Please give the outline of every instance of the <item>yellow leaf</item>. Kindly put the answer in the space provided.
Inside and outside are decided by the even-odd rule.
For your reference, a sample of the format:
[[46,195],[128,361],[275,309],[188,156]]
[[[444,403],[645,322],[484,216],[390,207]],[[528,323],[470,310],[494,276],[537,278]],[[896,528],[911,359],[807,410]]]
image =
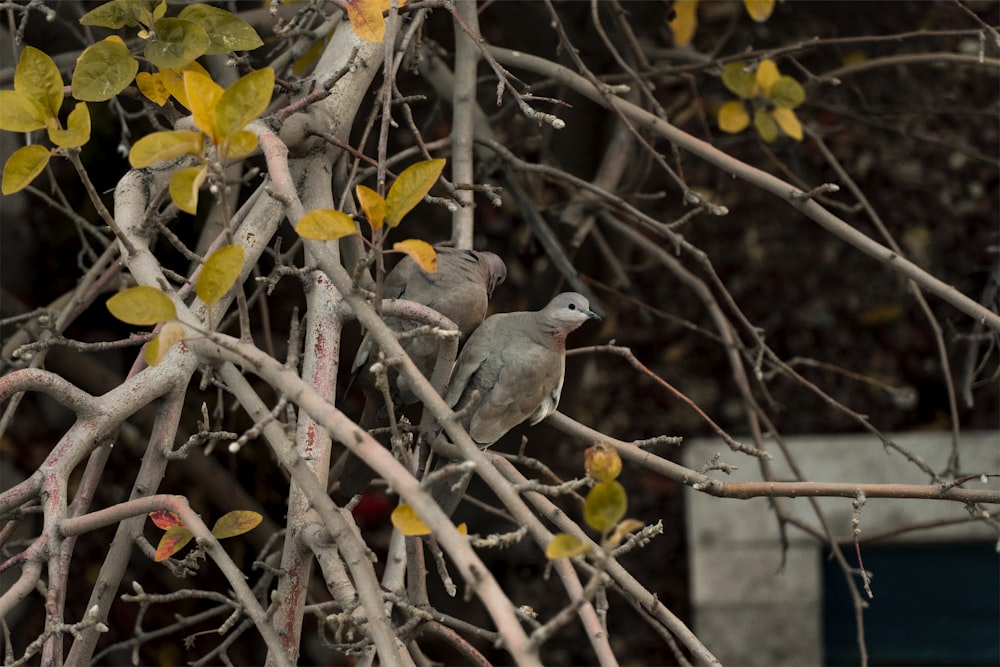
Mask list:
[[149,99],[158,105],[162,107],[170,97],[170,93],[165,86],[162,73],[160,72],[153,74],[146,72],[139,72],[135,78],[135,82],[140,92]]
[[363,185],[356,186],[356,194],[361,207],[367,218],[371,227],[375,230],[379,229],[383,226],[384,222],[386,203],[385,199],[375,191]]
[[0,91],[0,130],[14,132],[30,132],[45,127],[47,117],[40,104],[32,98],[16,91]]
[[91,120],[86,102],[79,102],[68,116],[66,129],[50,128],[48,132],[49,139],[56,145],[63,148],[78,148],[89,142],[91,131]]
[[732,100],[722,105],[718,110],[717,123],[721,130],[728,133],[737,133],[743,131],[750,123],[750,117],[742,101]]
[[347,236],[359,233],[352,218],[343,212],[329,209],[318,209],[308,213],[301,218],[295,228],[298,234],[304,238],[323,241],[335,240]]
[[803,130],[801,124],[793,110],[788,108],[778,107],[772,110],[771,115],[785,134],[797,141],[802,141],[803,137]]
[[245,158],[252,154],[256,149],[258,145],[258,138],[253,132],[242,130],[232,135],[226,145],[226,149],[224,157],[224,161],[228,163],[240,160]]
[[353,29],[360,38],[372,42],[380,42],[384,39],[385,27],[380,0],[348,0],[347,5],[348,17]]
[[420,518],[410,505],[403,503],[396,507],[391,515],[391,522],[403,535],[412,537],[431,534],[431,530]]
[[761,137],[768,143],[775,141],[778,135],[778,127],[773,117],[769,112],[762,108],[757,108],[754,114],[754,125]]
[[392,246],[394,251],[405,253],[409,256],[427,273],[436,273],[438,261],[436,253],[432,246],[424,241],[417,239],[408,239],[396,243]]
[[240,510],[229,512],[223,516],[216,522],[211,531],[214,536],[219,539],[223,539],[243,534],[251,530],[261,523],[262,519],[262,515],[252,511]]
[[756,72],[756,83],[766,96],[770,97],[772,88],[774,84],[781,76],[777,66],[773,60],[765,59],[758,66]]
[[199,132],[188,130],[175,130],[152,133],[141,138],[134,144],[129,154],[129,161],[133,168],[143,168],[164,160],[174,159],[183,155],[202,156],[204,152],[204,135]]
[[566,533],[557,533],[550,541],[546,548],[545,555],[550,560],[575,557],[589,552],[591,548],[589,544],[582,541],[574,535]]
[[744,5],[747,12],[753,21],[760,23],[764,22],[769,18],[773,11],[775,4],[775,0],[744,0]]
[[224,90],[209,77],[193,70],[185,70],[183,74],[185,93],[188,107],[191,111],[193,120],[197,127],[210,137],[212,144],[218,144],[221,139],[216,123],[215,108],[224,91]]
[[627,507],[627,497],[623,486],[616,481],[606,481],[597,484],[592,488],[585,499],[584,512],[584,519],[589,526],[602,533],[611,530],[625,514]]
[[140,285],[122,291],[108,299],[106,306],[114,317],[128,324],[147,326],[176,319],[176,309],[169,297],[161,290],[153,287]]
[[196,61],[192,62],[180,68],[161,68],[159,73],[162,78],[162,83],[172,96],[183,106],[188,110],[192,109],[188,100],[184,80],[184,72],[189,71],[196,72],[210,79],[210,75],[208,71]]
[[161,538],[158,544],[154,560],[160,562],[175,554],[185,546],[192,539],[193,534],[188,528],[181,526],[173,526],[168,528]]
[[271,99],[274,86],[274,71],[270,68],[264,68],[248,74],[238,80],[225,90],[219,98],[215,108],[215,125],[219,133],[220,140],[226,140],[242,129],[248,123],[261,115],[266,109]]
[[24,49],[14,74],[14,90],[37,101],[46,116],[53,118],[57,117],[63,101],[63,83],[62,78],[56,65],[48,55],[39,50],[29,46]]
[[174,344],[185,338],[183,327],[178,322],[167,322],[161,329],[157,336],[147,343],[144,353],[144,359],[149,366],[156,366],[167,353]]
[[389,189],[386,199],[386,223],[391,227],[396,227],[405,215],[415,207],[430,190],[439,177],[446,162],[443,158],[417,162],[403,171]]
[[613,532],[608,539],[613,546],[616,546],[620,543],[630,534],[642,528],[644,524],[640,521],[636,519],[625,519],[617,524]]
[[692,40],[697,28],[697,14],[698,0],[675,0],[673,5],[674,17],[668,24],[673,33],[675,45],[680,47],[687,46]]
[[616,449],[606,443],[599,442],[585,451],[584,458],[585,470],[590,477],[599,482],[614,480],[620,475],[622,468],[622,461]]
[[5,164],[0,189],[4,195],[12,194],[25,188],[44,170],[51,156],[50,150],[42,146],[36,144],[23,147],[14,152]]
[[860,313],[857,318],[858,323],[864,326],[869,327],[882,326],[898,322],[905,312],[902,306],[897,303],[882,303],[865,310]]
[[225,246],[212,253],[205,261],[196,283],[195,291],[205,304],[211,306],[220,300],[229,290],[238,277],[242,269],[244,258],[244,248],[240,245],[235,244]]
[[192,215],[196,215],[200,188],[207,176],[207,167],[189,167],[175,172],[170,179],[169,190],[172,200],[179,209]]

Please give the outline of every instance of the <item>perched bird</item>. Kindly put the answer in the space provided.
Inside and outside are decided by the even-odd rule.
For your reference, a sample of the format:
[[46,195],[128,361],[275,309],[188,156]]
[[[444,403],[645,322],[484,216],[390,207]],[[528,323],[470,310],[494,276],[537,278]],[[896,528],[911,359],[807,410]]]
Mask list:
[[[493,444],[514,427],[527,420],[534,425],[555,411],[559,401],[565,374],[565,347],[567,335],[589,319],[600,321],[601,317],[591,310],[587,299],[579,293],[567,292],[554,297],[541,311],[497,314],[486,319],[469,338],[459,355],[444,400],[456,411],[464,411],[462,422],[472,439],[482,447]],[[457,505],[458,497],[443,502],[444,491],[452,490],[444,485],[431,491],[449,514]],[[474,391],[479,393],[479,402],[469,407]]]
[[[442,247],[436,247],[438,262],[436,273],[428,273],[409,257],[405,257],[386,275],[383,292],[385,298],[410,300],[432,308],[455,323],[464,339],[483,321],[494,289],[507,278],[506,265],[500,257],[491,252]],[[356,378],[366,394],[366,406],[359,424],[368,429],[381,425],[385,418],[369,367],[377,360],[377,343],[367,335],[362,341],[352,366],[352,383]],[[340,490],[347,495],[359,493],[371,482],[374,472],[366,465],[348,452],[333,473],[341,482]],[[438,355],[440,340],[433,335],[412,337],[401,340],[401,345],[425,377],[430,377]],[[389,377],[395,401],[402,404],[415,404],[418,400],[405,377],[391,371]],[[417,328],[419,323],[395,317],[388,317],[384,320],[389,327],[400,333]]]
[[[505,280],[507,273],[503,260],[494,253],[437,246],[438,267],[435,273],[425,272],[410,256],[405,257],[385,276],[383,298],[409,300],[429,307],[455,322],[464,340],[483,320],[495,287]],[[401,341],[401,345],[425,377],[430,377],[438,354],[439,340],[433,336],[415,336]],[[367,335],[362,341],[352,366],[352,376],[363,375],[377,357],[375,341]],[[420,323],[388,316],[385,321],[390,328],[400,333],[417,328]],[[403,378],[397,386],[400,401],[408,405],[417,401],[416,397]]]

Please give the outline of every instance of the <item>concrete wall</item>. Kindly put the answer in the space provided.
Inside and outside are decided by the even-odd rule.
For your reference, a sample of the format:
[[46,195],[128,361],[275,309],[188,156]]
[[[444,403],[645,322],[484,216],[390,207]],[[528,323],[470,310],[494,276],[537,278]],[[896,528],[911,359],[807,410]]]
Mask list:
[[[790,545],[783,570],[778,523],[767,499],[736,500],[715,498],[688,488],[686,501],[694,632],[725,665],[797,665],[824,665],[822,627],[822,545],[799,528],[788,526]],[[929,479],[899,453],[886,451],[876,439],[868,435],[789,438],[788,446],[807,481],[928,484]],[[943,519],[969,519],[965,506],[954,502],[869,498],[862,514],[861,535],[862,557],[866,536],[908,524]],[[684,465],[698,470],[717,452],[723,461],[740,467],[729,476],[713,471],[715,477],[729,481],[761,481],[759,465],[748,457],[731,452],[720,440],[697,440],[685,444]],[[1000,473],[1000,432],[962,434],[961,470],[968,473]],[[892,539],[899,542],[997,540],[996,532],[984,522],[968,522],[911,533]],[[893,441],[924,460],[934,470],[943,470],[950,454],[950,434],[937,432],[893,437]],[[839,541],[851,542],[852,501],[848,498],[817,499]],[[808,524],[819,525],[808,498],[778,499],[784,509]],[[775,446],[770,448],[776,459],[772,463],[778,479],[792,480],[791,472]],[[991,477],[988,488],[1000,487],[1000,480]],[[990,506],[995,517],[1000,506]],[[849,562],[856,562],[851,548]]]

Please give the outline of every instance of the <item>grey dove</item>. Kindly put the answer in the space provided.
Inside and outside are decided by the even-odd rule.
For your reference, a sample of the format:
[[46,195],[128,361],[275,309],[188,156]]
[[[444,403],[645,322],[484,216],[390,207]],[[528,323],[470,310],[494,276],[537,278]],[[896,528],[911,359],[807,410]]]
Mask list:
[[[462,422],[472,439],[482,447],[493,444],[513,428],[527,419],[533,426],[552,413],[558,405],[564,380],[566,337],[589,319],[600,321],[601,317],[591,310],[587,299],[579,293],[567,292],[554,297],[541,311],[496,314],[486,319],[469,338],[459,355],[444,399],[455,411],[463,411]],[[457,505],[462,492],[449,495],[452,485],[448,483],[432,488],[432,493],[446,512],[451,513]],[[469,407],[474,391],[479,393],[479,402]]]
[[[438,267],[436,273],[428,273],[409,257],[404,257],[386,276],[382,292],[385,298],[410,300],[432,308],[455,323],[464,339],[483,321],[495,287],[505,280],[507,271],[504,261],[495,253],[437,246]],[[373,378],[368,369],[377,359],[377,345],[370,336],[364,336],[352,366],[352,378],[359,379],[366,395],[365,411],[360,421],[363,428],[372,429],[385,419],[379,408],[380,395],[374,387]],[[400,344],[425,377],[430,377],[437,359],[440,342],[434,335],[405,338]],[[373,477],[373,471],[353,455],[345,454],[342,465],[333,473],[341,480],[341,491],[348,496],[363,491]],[[390,380],[395,400],[403,404],[414,404],[418,399],[403,377],[391,371]],[[400,333],[417,328],[419,323],[388,316],[385,321],[390,328]]]

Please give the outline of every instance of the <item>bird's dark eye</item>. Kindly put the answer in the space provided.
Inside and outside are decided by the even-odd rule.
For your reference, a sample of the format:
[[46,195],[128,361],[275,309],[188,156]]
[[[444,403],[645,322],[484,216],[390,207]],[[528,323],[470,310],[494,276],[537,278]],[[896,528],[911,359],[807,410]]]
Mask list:
[[571,304],[567,305],[570,310],[574,310],[576,309],[576,305],[571,303]]

